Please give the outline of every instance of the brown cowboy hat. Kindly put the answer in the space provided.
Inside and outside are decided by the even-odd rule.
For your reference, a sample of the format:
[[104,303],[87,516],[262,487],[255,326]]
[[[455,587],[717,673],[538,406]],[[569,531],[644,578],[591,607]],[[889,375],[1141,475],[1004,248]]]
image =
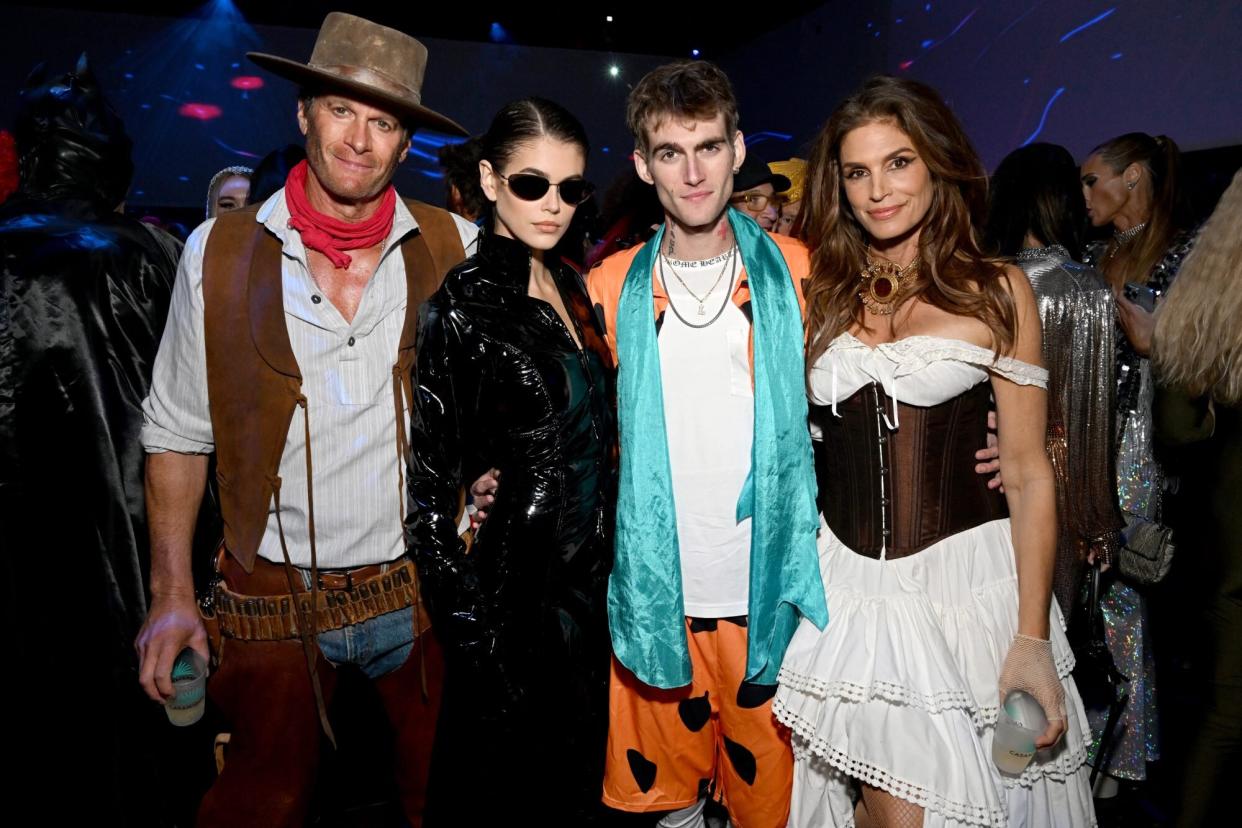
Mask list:
[[324,86],[360,96],[384,105],[404,121],[443,132],[467,136],[468,132],[455,121],[422,105],[421,91],[428,55],[426,47],[416,39],[401,32],[346,13],[334,12],[327,15],[321,27],[309,62],[305,64],[271,54],[251,52],[246,55],[252,62],[281,77],[309,87]]

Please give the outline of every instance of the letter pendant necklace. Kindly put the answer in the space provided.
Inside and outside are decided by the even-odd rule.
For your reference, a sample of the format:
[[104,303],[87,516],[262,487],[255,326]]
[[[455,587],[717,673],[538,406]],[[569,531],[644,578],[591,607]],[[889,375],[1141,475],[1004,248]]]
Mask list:
[[[697,303],[696,316],[703,317],[707,315],[706,302],[721,283],[726,272],[732,271],[736,276],[736,257],[737,247],[733,246],[729,252],[718,258],[720,262],[720,269],[711,287],[701,296],[694,292],[682,278],[670,260],[669,266],[678,282]],[[695,324],[686,319],[677,308],[669,294],[669,306],[680,320],[689,327],[700,328],[709,326],[719,318],[730,298],[727,294],[719,311],[709,320],[699,324]],[[667,255],[661,254],[658,262],[660,280],[668,294],[665,266]],[[715,262],[710,260],[705,264],[711,264]],[[730,279],[730,287],[734,279]]]

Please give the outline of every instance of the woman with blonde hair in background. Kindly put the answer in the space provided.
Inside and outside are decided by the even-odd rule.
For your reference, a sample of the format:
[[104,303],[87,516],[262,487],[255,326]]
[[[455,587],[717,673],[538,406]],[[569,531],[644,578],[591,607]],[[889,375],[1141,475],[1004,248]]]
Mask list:
[[1238,509],[1242,480],[1242,289],[1242,175],[1239,171],[1203,229],[1178,278],[1156,316],[1151,359],[1158,384],[1155,402],[1157,439],[1178,446],[1209,441],[1213,450],[1202,453],[1209,463],[1196,469],[1197,482],[1207,486],[1205,548],[1194,550],[1197,584],[1212,585],[1212,597],[1203,603],[1205,636],[1210,668],[1206,705],[1186,763],[1179,826],[1220,825],[1237,817],[1235,795],[1229,790],[1242,746],[1242,510]]
[[247,205],[253,171],[251,168],[243,166],[229,166],[216,173],[210,180],[206,204],[206,217],[210,219],[222,213],[242,208]]

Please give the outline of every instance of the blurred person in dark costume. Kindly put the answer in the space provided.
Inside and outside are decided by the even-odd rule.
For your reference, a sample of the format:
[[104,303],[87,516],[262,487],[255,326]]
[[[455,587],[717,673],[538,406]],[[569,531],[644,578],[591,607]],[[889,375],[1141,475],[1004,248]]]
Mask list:
[[246,201],[247,205],[261,204],[284,186],[291,169],[306,158],[306,151],[301,145],[289,144],[272,151],[262,158],[254,168],[250,178],[250,186]]
[[0,209],[0,527],[3,624],[12,633],[5,657],[21,671],[5,682],[4,709],[18,712],[6,737],[21,754],[5,785],[35,799],[46,788],[71,786],[74,795],[42,797],[39,821],[51,823],[78,816],[85,807],[103,824],[155,824],[149,785],[160,777],[157,753],[164,713],[146,702],[137,683],[137,660],[131,644],[148,608],[143,587],[150,558],[143,490],[142,405],[167,312],[180,246],[170,235],[118,213],[132,178],[131,142],[83,56],[72,71],[55,77],[39,66],[23,88],[15,132],[20,163],[20,188]]
[[1178,828],[1227,824],[1235,810],[1232,786],[1242,754],[1242,512],[1237,508],[1242,479],[1242,328],[1236,323],[1242,307],[1237,288],[1242,272],[1242,173],[1238,172],[1203,228],[1158,313],[1151,339],[1152,368],[1158,384],[1153,402],[1156,439],[1170,447],[1203,446],[1205,461],[1195,468],[1196,492],[1202,494],[1202,540],[1189,547],[1196,585],[1194,605],[1185,607],[1198,643],[1206,646],[1207,685],[1184,765]]
[[756,220],[765,231],[775,232],[780,217],[781,206],[785,193],[792,187],[790,178],[773,170],[755,155],[751,155],[748,162],[744,160],[734,178],[731,205]]
[[630,166],[616,177],[599,199],[601,203],[599,225],[601,230],[599,239],[587,256],[586,265],[591,267],[616,252],[643,244],[652,236],[663,221],[663,208],[651,187],[639,178],[635,170]]
[[444,172],[446,192],[446,209],[476,223],[481,223],[487,202],[480,186],[478,168],[481,149],[481,138],[476,137],[457,144],[448,144],[438,151],[438,160]]

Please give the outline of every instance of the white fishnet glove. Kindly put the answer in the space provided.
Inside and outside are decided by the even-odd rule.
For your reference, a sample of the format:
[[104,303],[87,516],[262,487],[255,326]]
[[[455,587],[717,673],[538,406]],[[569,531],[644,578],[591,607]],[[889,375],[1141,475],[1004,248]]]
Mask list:
[[1048,727],[1035,744],[1041,748],[1051,746],[1064,734],[1066,714],[1064,689],[1057,673],[1050,641],[1019,634],[1014,639],[1002,667],[998,681],[1001,705],[1012,690],[1024,691],[1034,698],[1041,706],[1049,723]]

